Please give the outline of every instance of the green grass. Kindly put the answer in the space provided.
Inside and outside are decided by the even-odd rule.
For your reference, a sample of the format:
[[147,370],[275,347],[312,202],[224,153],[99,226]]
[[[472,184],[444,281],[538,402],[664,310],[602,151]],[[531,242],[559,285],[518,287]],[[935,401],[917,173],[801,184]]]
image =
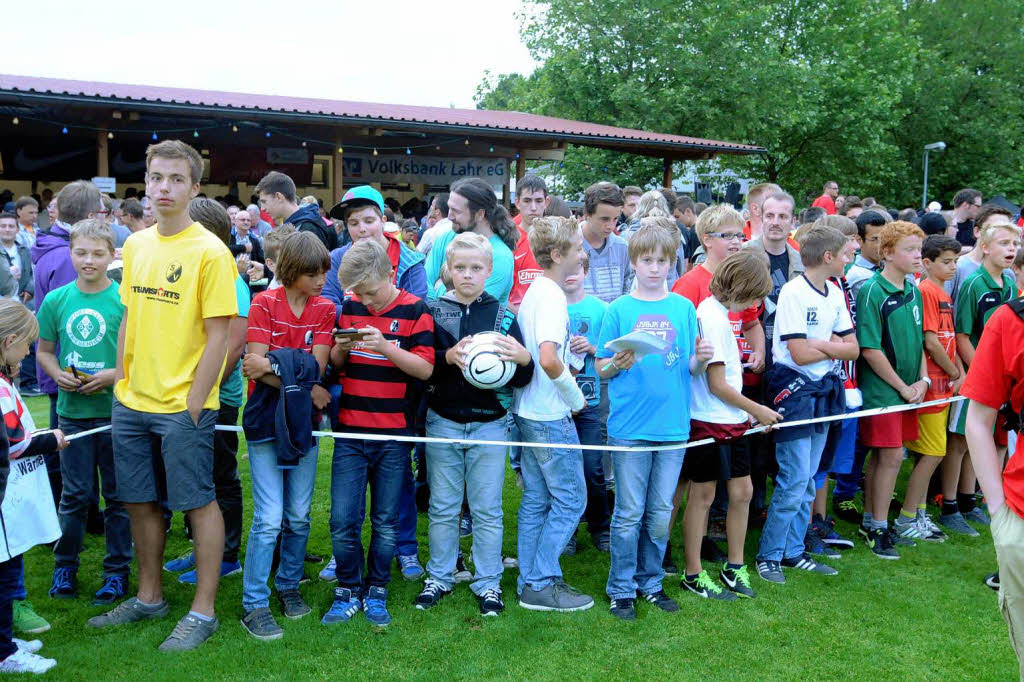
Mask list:
[[[219,632],[197,652],[165,655],[155,650],[190,604],[192,589],[165,575],[165,589],[173,615],[161,621],[107,631],[86,630],[85,619],[104,610],[88,604],[100,581],[103,539],[87,535],[77,601],[51,600],[47,595],[53,564],[51,551],[37,546],[26,557],[28,593],[38,612],[53,623],[42,652],[60,662],[48,677],[61,680],[186,679],[531,679],[737,679],[1008,680],[1017,676],[1017,664],[993,593],[980,580],[996,565],[990,535],[907,549],[899,562],[879,561],[860,544],[835,563],[841,573],[833,578],[788,574],[786,586],[770,585],[754,576],[757,600],[729,604],[713,603],[680,593],[676,579],[666,579],[666,591],[681,602],[681,612],[667,615],[641,605],[636,623],[621,623],[608,614],[604,591],[609,557],[596,551],[583,531],[578,555],[562,562],[567,581],[596,598],[595,608],[577,614],[541,614],[522,610],[514,603],[514,569],[502,579],[508,610],[500,618],[483,620],[465,584],[430,613],[411,607],[420,584],[403,581],[396,570],[388,601],[394,623],[384,631],[374,630],[364,619],[327,629],[318,620],[331,602],[332,587],[316,579],[301,588],[315,612],[298,622],[280,618],[286,637],[274,642],[257,642],[241,629],[241,576],[223,580],[218,600]],[[313,503],[310,551],[328,555],[330,444],[321,445],[318,484]],[[509,475],[504,492],[506,553],[515,555],[516,512],[520,494]],[[171,559],[189,549],[177,515],[165,555]],[[246,529],[251,516],[247,461],[240,459],[246,506]],[[38,424],[47,424],[45,401],[29,401]],[[427,559],[426,517],[419,521],[421,559]],[[756,550],[757,532],[750,533],[747,544],[748,562]],[[678,527],[673,533],[674,545],[682,547]],[[846,525],[839,530],[852,537],[854,529]]]

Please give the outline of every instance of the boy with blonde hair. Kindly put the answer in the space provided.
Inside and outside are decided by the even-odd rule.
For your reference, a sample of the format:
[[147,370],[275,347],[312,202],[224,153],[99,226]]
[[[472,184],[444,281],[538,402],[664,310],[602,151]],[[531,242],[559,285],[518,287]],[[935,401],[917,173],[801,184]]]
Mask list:
[[563,444],[555,448],[522,447],[521,466],[524,486],[518,521],[518,556],[520,572],[517,583],[520,606],[530,610],[566,612],[590,609],[593,599],[576,591],[563,580],[559,559],[584,511],[586,503],[582,453],[572,445],[580,443],[570,415],[586,407],[586,401],[569,368],[571,339],[566,296],[563,289],[566,279],[578,271],[583,252],[581,233],[575,221],[557,217],[544,217],[535,220],[530,235],[531,250],[543,272],[533,282],[523,298],[517,315],[526,348],[539,368],[525,387],[516,390],[513,411],[522,439],[527,442]]
[[[608,430],[610,445],[644,448],[636,451],[616,452],[612,458],[617,488],[611,524],[611,566],[606,587],[612,615],[627,621],[636,618],[635,602],[640,598],[666,612],[678,612],[678,604],[665,593],[662,584],[665,574],[662,564],[668,539],[672,501],[683,460],[683,449],[663,450],[663,446],[681,444],[690,438],[691,377],[703,373],[714,352],[711,343],[698,339],[698,325],[694,307],[687,299],[665,290],[666,279],[674,264],[681,236],[671,220],[644,218],[629,242],[630,259],[636,274],[636,290],[612,303],[606,313],[597,354],[600,377],[608,380],[610,411]],[[610,341],[638,330],[653,335],[665,345],[662,351],[646,355],[638,361],[632,351],[623,350],[613,354],[606,346]]]

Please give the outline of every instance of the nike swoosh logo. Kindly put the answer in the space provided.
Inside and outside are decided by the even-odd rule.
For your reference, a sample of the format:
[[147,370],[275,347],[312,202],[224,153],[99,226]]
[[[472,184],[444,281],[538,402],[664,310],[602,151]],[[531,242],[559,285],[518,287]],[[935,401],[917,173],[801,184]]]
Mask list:
[[483,369],[484,370],[476,369],[473,373],[477,375],[480,375],[485,373],[489,370]]
[[517,261],[521,260],[525,258],[526,254],[522,253],[519,254],[514,256],[514,260]]
[[273,333],[272,331],[272,336],[279,336],[284,334],[286,332],[280,331],[274,331]]

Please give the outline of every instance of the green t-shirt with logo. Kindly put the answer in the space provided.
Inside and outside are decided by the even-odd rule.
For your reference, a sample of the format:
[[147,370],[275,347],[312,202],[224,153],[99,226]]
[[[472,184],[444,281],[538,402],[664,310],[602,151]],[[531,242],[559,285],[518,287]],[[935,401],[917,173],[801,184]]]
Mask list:
[[[876,272],[859,290],[856,303],[856,336],[861,349],[881,350],[901,380],[909,386],[922,378],[923,340],[923,309],[921,292],[911,282],[904,281],[902,287],[894,285],[882,276],[882,272]],[[858,384],[863,396],[864,409],[900,405],[906,403],[896,390],[874,372],[862,355],[858,363]]]
[[977,347],[985,324],[993,312],[1000,306],[1014,297],[1014,282],[1004,272],[1001,285],[996,284],[990,273],[982,266],[964,280],[958,290],[955,313],[955,330],[959,333],[967,334],[972,345]]
[[[77,281],[72,282],[48,293],[37,314],[41,339],[57,343],[56,356],[60,368],[68,372],[72,366],[80,373],[92,375],[100,371],[116,368],[117,338],[124,311],[120,298],[118,284],[113,282],[103,291],[96,293],[84,293],[78,288]],[[95,393],[88,395],[62,389],[58,390],[57,411],[60,416],[78,419],[111,417],[113,392],[111,386]]]

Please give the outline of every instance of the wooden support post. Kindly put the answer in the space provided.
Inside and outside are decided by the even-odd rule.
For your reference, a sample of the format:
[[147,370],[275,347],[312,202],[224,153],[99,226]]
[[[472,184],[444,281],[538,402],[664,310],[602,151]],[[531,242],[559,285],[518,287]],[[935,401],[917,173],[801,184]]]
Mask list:
[[518,157],[516,160],[516,178],[517,182],[523,178],[525,174],[525,159],[522,150],[518,150]]
[[332,152],[332,176],[331,180],[332,196],[332,206],[340,202],[343,196],[343,184],[344,176],[342,142],[338,139]]
[[108,135],[107,131],[102,130],[96,132],[97,176],[102,177],[109,177],[109,152]]
[[502,187],[502,202],[506,209],[509,209],[511,205],[511,180],[510,176],[511,172],[511,166],[510,159],[504,159],[505,180]]
[[672,160],[666,157],[663,161],[663,187],[671,188],[673,179],[673,169]]

